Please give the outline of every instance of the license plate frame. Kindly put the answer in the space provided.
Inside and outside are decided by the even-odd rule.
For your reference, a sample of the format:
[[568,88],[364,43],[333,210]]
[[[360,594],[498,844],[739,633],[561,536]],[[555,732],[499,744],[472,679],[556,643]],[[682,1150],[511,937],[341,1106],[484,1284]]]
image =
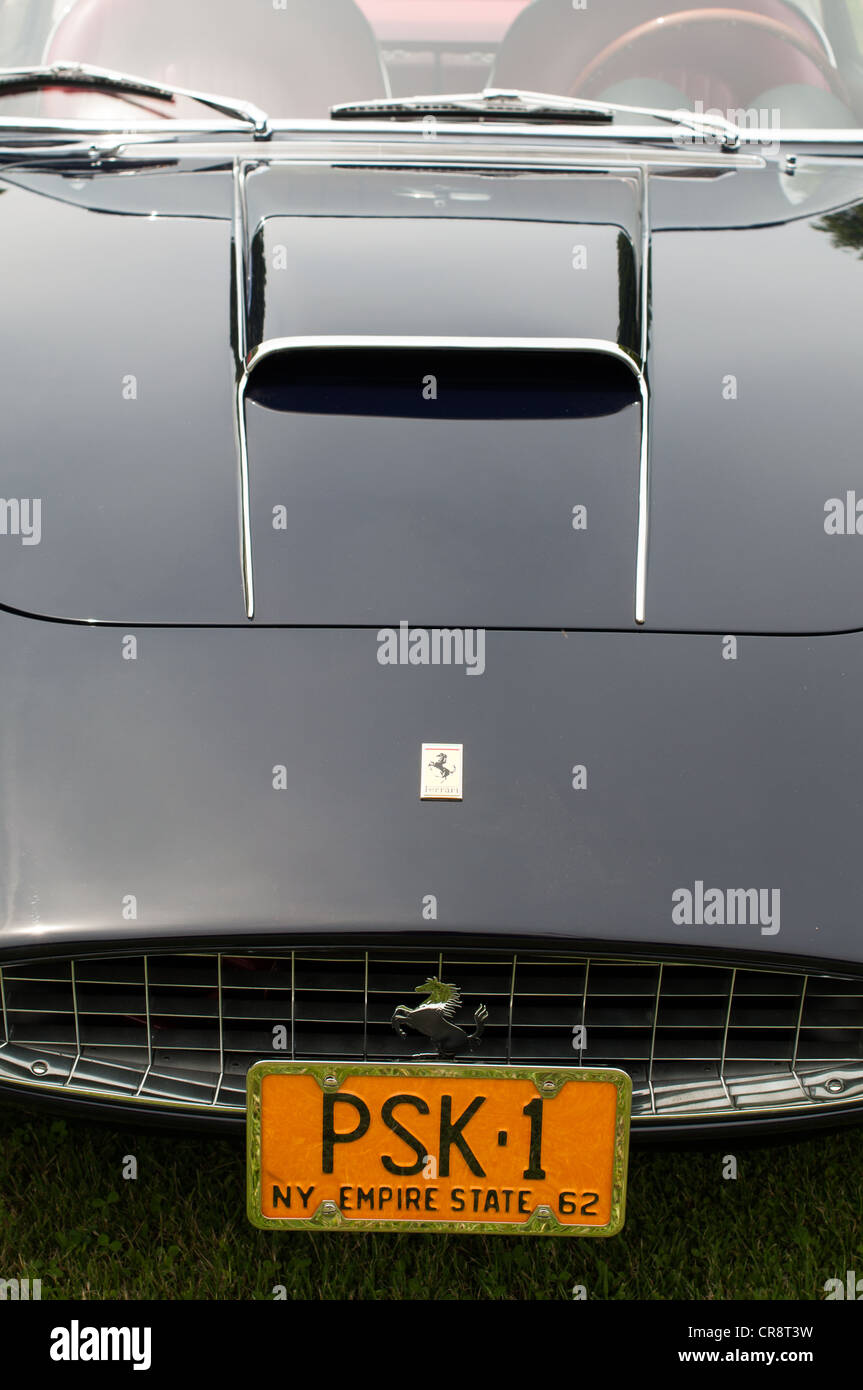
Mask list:
[[[444,1061],[425,1063],[302,1062],[270,1059],[254,1063],[247,1075],[247,1214],[251,1224],[262,1230],[389,1232],[442,1234],[457,1233],[581,1237],[608,1237],[618,1234],[624,1225],[632,1090],[631,1078],[620,1070],[608,1068],[492,1066]],[[610,1180],[606,1202],[608,1218],[601,1223],[561,1221],[547,1201],[537,1204],[524,1221],[449,1216],[445,1219],[346,1215],[337,1202],[327,1198],[310,1200],[306,1215],[266,1215],[262,1209],[263,1173],[263,1091],[268,1076],[312,1077],[323,1094],[339,1095],[346,1081],[367,1078],[402,1079],[407,1082],[467,1081],[485,1084],[513,1082],[532,1083],[533,1094],[552,1104],[567,1086],[610,1085],[615,1088]],[[607,1093],[603,1102],[607,1113],[609,1098]],[[339,1198],[347,1188],[347,1183],[339,1189]]]

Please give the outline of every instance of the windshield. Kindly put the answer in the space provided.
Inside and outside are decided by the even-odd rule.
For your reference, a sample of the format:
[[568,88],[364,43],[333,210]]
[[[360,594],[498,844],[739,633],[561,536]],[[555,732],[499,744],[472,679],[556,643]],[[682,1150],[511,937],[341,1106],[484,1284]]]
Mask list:
[[[732,0],[728,7],[706,0],[573,0],[0,0],[0,66],[8,69],[67,62],[94,64],[168,86],[220,94],[256,104],[275,121],[328,119],[333,104],[475,92],[492,86],[674,111],[715,114],[745,129],[847,131],[863,129],[863,0]],[[185,97],[170,101],[147,94],[74,89],[54,85],[0,94],[0,117],[102,120],[172,118],[205,120],[213,114]]]

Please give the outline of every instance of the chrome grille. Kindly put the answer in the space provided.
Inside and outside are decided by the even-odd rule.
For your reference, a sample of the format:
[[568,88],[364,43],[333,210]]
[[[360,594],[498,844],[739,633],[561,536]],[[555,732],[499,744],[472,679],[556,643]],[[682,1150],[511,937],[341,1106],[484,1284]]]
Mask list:
[[[406,1060],[429,1050],[417,1033],[400,1040],[390,1022],[396,1005],[422,1003],[415,987],[431,975],[459,984],[463,1002],[456,1022],[471,1032],[473,1012],[482,1001],[490,1013],[479,1047],[458,1055],[475,1062],[620,1066],[632,1076],[634,1119],[780,1110],[810,1105],[836,1105],[863,1097],[863,979],[747,968],[545,952],[403,949],[393,946],[369,950],[308,948],[278,951],[156,953],[7,966],[0,970],[0,1079],[77,1092],[225,1111],[242,1110],[246,1070],[263,1057],[373,1061]],[[584,1047],[574,1029],[585,1028]]]

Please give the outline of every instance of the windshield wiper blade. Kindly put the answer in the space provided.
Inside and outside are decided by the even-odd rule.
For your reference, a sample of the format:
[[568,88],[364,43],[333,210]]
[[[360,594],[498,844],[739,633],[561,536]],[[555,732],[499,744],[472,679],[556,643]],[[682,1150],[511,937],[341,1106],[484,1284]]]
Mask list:
[[372,117],[429,116],[460,119],[472,116],[482,119],[559,121],[568,117],[581,121],[612,122],[617,115],[644,117],[687,127],[699,134],[709,133],[720,140],[724,149],[737,149],[740,142],[740,130],[724,117],[678,110],[630,105],[514,89],[487,88],[475,93],[428,95],[338,104],[330,109],[332,119],[359,119]]
[[567,101],[544,97],[528,101],[527,94],[486,89],[482,92],[470,94],[446,94],[375,100],[334,105],[330,110],[332,119],[352,119],[367,116],[414,116],[457,117],[475,115],[483,119],[522,119],[557,120],[562,113],[574,112],[588,120],[611,121],[614,115],[598,104],[588,103],[571,106]]
[[270,133],[269,116],[251,103],[201,91],[156,83],[144,78],[87,63],[57,62],[52,64],[15,68],[0,68],[0,97],[18,91],[34,90],[51,86],[76,87],[173,101],[179,98],[192,100],[251,125],[257,138],[266,138]]

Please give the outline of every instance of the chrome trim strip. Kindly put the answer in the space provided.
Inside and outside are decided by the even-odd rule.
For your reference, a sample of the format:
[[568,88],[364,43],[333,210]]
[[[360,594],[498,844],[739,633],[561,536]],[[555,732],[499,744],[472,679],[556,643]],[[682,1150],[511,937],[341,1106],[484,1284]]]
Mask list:
[[[246,355],[244,371],[238,389],[238,419],[242,443],[241,470],[242,533],[248,536],[248,546],[244,553],[248,557],[249,571],[247,595],[252,594],[251,606],[247,606],[247,617],[253,617],[254,609],[252,585],[250,500],[245,420],[245,392],[252,374],[261,361],[278,353],[301,349],[376,348],[446,348],[458,350],[520,350],[590,352],[611,356],[624,363],[637,379],[641,398],[641,421],[636,559],[635,622],[643,625],[646,614],[646,586],[649,519],[649,391],[644,362],[619,344],[610,340],[589,338],[378,335],[311,335],[267,339]],[[641,311],[643,351],[647,341],[647,314],[644,297],[647,290],[650,258],[642,251]],[[649,228],[642,234],[649,240]]]
[[[766,168],[769,160],[761,155],[726,152],[713,148],[707,157],[701,150],[673,147],[663,150],[633,152],[629,158],[613,147],[567,150],[535,148],[519,144],[503,150],[484,150],[467,139],[441,153],[428,150],[431,142],[401,141],[396,131],[385,148],[379,142],[337,141],[302,143],[300,133],[273,149],[247,141],[156,140],[146,135],[117,138],[70,140],[60,145],[9,145],[2,143],[3,128],[0,124],[0,156],[21,156],[7,168],[29,167],[35,158],[84,156],[98,165],[99,160],[128,158],[140,163],[145,155],[156,163],[168,158],[205,158],[219,160],[249,159],[258,164],[315,167],[337,164],[360,168],[378,168],[392,163],[403,169],[439,168],[443,159],[449,168],[489,171],[540,170],[564,175],[599,172],[634,176],[642,167],[652,172],[722,172]],[[821,156],[830,165],[836,160]],[[804,153],[804,159],[818,158]]]
[[3,1020],[4,1040],[2,1045],[7,1046],[9,1039],[9,1032],[5,998],[5,994],[3,978],[3,971],[0,967],[0,1014]]
[[[631,124],[615,126],[612,133],[607,124],[543,123],[497,121],[478,128],[476,123],[436,120],[435,143],[446,137],[468,140],[480,146],[525,138],[532,145],[552,144],[606,144],[612,147],[630,143],[663,146],[673,144],[674,136],[668,126]],[[225,122],[214,120],[130,120],[8,116],[0,120],[0,140],[4,132],[48,132],[104,135],[166,137],[166,144],[181,133],[245,135],[249,126],[243,121]],[[422,117],[415,119],[352,121],[347,131],[345,122],[320,119],[270,120],[266,131],[271,141],[274,136],[305,138],[318,135],[330,143],[352,143],[368,139],[379,144],[384,136],[388,144],[422,137]],[[778,133],[783,143],[805,143],[854,144],[863,140],[863,127],[791,127]],[[740,146],[775,144],[778,131],[762,127],[740,127]],[[722,157],[716,146],[716,159]]]
[[653,1074],[655,1055],[656,1034],[663,978],[663,963],[659,963],[656,991],[654,1001],[647,1080],[650,1095],[651,1111],[655,1117],[657,1113],[656,1106],[656,1099],[653,1080]]
[[809,976],[804,974],[794,1040],[794,1046],[791,1064],[791,1070],[801,1089],[805,1089],[799,1079],[797,1072],[797,1066],[800,1036],[804,1011]]
[[76,1054],[75,1059],[64,1084],[68,1086],[73,1080],[77,1066],[81,1058],[80,1033],[77,994],[76,970],[75,961],[70,960],[71,992],[74,1022]]
[[363,1008],[363,1059],[366,1060],[368,1056],[368,985],[369,953],[367,949],[364,954]]
[[245,182],[246,167],[244,161],[236,157],[233,162],[233,203],[232,232],[235,278],[235,301],[237,344],[237,356],[241,364],[245,362],[247,347],[247,299],[248,289],[247,280]]
[[[590,965],[590,958],[587,958],[585,966],[585,976],[582,997],[582,1026],[585,1031],[583,1038],[586,1034],[586,1011],[588,996]],[[579,1065],[582,1065],[584,1054],[584,1045],[579,1051]]]
[[720,1066],[720,1080],[729,1106],[733,1107],[734,1103],[725,1079],[725,1069],[729,1029],[734,997],[734,993],[737,973],[737,968],[733,967],[727,1004],[725,1023],[723,1033]]
[[240,509],[240,553],[242,572],[245,611],[247,619],[252,621],[255,611],[254,578],[253,573],[250,508],[250,487],[248,453],[245,420],[244,388],[242,382],[237,387],[235,398],[239,463]]
[[235,432],[238,453],[239,471],[240,554],[246,617],[250,620],[254,617],[254,585],[250,509],[250,486],[244,395],[247,376],[248,302],[247,234],[245,189],[246,163],[236,158],[233,164],[233,215],[232,234],[234,265],[236,333],[236,381],[234,403]]
[[526,337],[377,335],[305,335],[265,340],[248,354],[246,364],[246,381],[263,359],[278,352],[310,348],[421,348],[545,350],[596,352],[614,356],[625,363],[637,378],[643,374],[637,356],[612,340],[571,337]]
[[139,1096],[151,1073],[153,1061],[152,1036],[150,1008],[149,974],[148,967],[149,957],[145,954],[143,958],[143,968],[145,1003],[145,1016],[147,1036],[147,1065],[135,1093],[136,1100]]
[[649,173],[642,169],[641,241],[641,271],[639,297],[640,333],[640,371],[639,380],[642,397],[641,439],[640,448],[635,615],[636,624],[644,624],[646,617],[646,601],[649,525],[649,502],[650,486],[649,463],[650,437],[649,419],[650,415],[650,397],[648,379],[648,359],[651,301],[651,248],[649,190]]
[[517,953],[513,953],[513,957],[508,1008],[507,1042],[506,1045],[506,1058],[508,1064],[510,1062],[512,1053],[512,1034],[517,962],[518,958]]
[[212,1105],[217,1105],[224,1077],[224,1004],[222,982],[222,953],[218,952],[216,956],[217,972],[218,1029],[219,1039],[219,1074],[213,1095]]
[[[747,1105],[744,1110],[737,1108],[733,1111],[691,1108],[670,1109],[665,1107],[649,1114],[633,1109],[632,1122],[634,1126],[649,1128],[651,1120],[674,1121],[713,1119],[734,1121],[744,1115],[748,1117],[780,1117],[799,1113],[831,1115],[850,1105],[861,1105],[859,1094],[832,1099],[827,1103],[803,1099],[789,1103]],[[243,1106],[221,1103],[188,1101],[171,1096],[149,1096],[133,1097],[129,1094],[90,1086],[70,1088],[80,1099],[128,1105],[133,1099],[136,1105],[160,1108],[169,1111],[196,1112],[206,1115],[216,1113],[237,1118],[244,1115]],[[31,1090],[56,1094],[62,1093],[69,1083],[44,1082],[28,1079],[24,1081],[3,1076],[0,1080],[3,1086],[11,1086],[24,1092]],[[833,1071],[849,1064],[844,1061],[835,1065]]]
[[295,1035],[296,1001],[295,962],[296,952],[292,948],[291,953],[291,1059],[295,1061]]

